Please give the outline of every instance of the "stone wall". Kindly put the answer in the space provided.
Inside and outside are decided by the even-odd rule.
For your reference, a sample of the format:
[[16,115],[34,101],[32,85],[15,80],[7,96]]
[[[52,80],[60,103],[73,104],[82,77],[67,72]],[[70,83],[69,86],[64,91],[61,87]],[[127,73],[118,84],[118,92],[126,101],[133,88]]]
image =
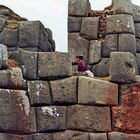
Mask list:
[[[69,53],[55,52],[55,44],[52,38],[52,34],[50,29],[44,27],[40,21],[28,21],[18,16],[13,20],[14,16],[4,16],[6,10],[1,12],[5,7],[0,10],[0,27],[1,31],[0,36],[0,112],[0,140],[140,140],[140,126],[139,121],[140,111],[140,85],[139,66],[139,30],[139,21],[140,17],[139,12],[140,8],[132,4],[130,0],[113,0],[112,5],[108,7],[103,11],[94,11],[90,9],[90,4],[88,0],[69,0],[69,15],[68,20],[69,42]],[[96,78],[91,78],[84,76],[72,76],[72,65],[77,55],[82,53],[88,62],[93,68]],[[104,78],[106,76],[110,77]]]

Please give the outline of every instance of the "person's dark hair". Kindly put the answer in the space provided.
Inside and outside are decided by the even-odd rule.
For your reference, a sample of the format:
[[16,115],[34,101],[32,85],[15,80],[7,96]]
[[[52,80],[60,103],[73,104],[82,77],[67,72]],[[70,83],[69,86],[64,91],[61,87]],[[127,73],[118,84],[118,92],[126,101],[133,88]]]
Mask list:
[[81,55],[75,57],[78,58],[81,60],[83,60],[84,57]]

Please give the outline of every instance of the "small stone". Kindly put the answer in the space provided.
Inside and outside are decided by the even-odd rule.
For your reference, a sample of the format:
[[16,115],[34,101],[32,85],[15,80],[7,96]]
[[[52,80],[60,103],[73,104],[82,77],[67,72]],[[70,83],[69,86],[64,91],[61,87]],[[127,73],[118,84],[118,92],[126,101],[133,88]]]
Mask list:
[[7,46],[2,44],[0,44],[0,69],[7,68],[8,54],[7,50]]

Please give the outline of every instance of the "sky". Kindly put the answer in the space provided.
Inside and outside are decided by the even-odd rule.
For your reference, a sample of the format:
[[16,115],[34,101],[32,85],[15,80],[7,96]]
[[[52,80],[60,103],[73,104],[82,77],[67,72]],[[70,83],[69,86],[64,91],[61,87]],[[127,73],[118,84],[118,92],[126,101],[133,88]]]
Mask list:
[[[59,51],[63,52],[67,52],[67,29],[67,24],[68,6],[68,0],[0,0],[0,4],[3,5],[7,6],[13,10],[15,12],[21,16],[27,18],[27,19],[32,21],[36,20],[40,20],[44,25],[45,27],[50,28],[53,32],[53,37],[56,43],[56,50]],[[104,9],[104,7],[111,5],[111,0],[90,0],[90,1],[92,8],[93,9],[100,10]],[[140,0],[132,0],[133,3],[139,5],[140,5]]]

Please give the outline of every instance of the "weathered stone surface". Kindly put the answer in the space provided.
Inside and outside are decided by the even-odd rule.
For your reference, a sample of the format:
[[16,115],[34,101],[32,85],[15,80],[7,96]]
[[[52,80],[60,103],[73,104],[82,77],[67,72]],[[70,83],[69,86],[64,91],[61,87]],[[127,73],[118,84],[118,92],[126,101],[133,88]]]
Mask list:
[[67,130],[67,131],[55,133],[53,133],[53,140],[89,140],[89,138],[88,133],[77,131],[73,131]]
[[112,6],[114,14],[132,14],[133,10],[133,9],[132,5],[131,0],[112,0]]
[[132,13],[134,20],[134,22],[140,22],[140,6],[133,4],[132,3],[133,9],[133,13]]
[[111,83],[107,81],[100,80],[86,77],[79,77],[78,92],[78,103],[83,104],[87,104],[91,105],[95,104],[110,105],[118,105],[118,85],[116,84]]
[[98,63],[101,59],[101,50],[102,48],[101,41],[94,40],[90,42],[89,53],[89,64],[94,64]]
[[125,52],[130,52],[134,54],[136,54],[136,42],[135,35],[129,34],[120,34],[119,37],[119,42],[118,51]]
[[73,77],[69,78],[60,80],[52,81],[50,82],[51,88],[52,97],[53,103],[60,104],[69,103],[67,104],[72,104],[77,103],[77,77]]
[[110,57],[110,53],[114,51],[117,51],[118,48],[117,43],[117,34],[109,34],[105,36],[105,41],[103,43],[102,51],[102,55],[105,57]]
[[6,68],[7,67],[8,55],[7,50],[7,46],[2,44],[0,44],[0,69]]
[[91,9],[90,4],[88,0],[69,0],[68,13],[70,16],[87,16],[90,9]]
[[47,106],[45,107],[38,107],[36,108],[37,114],[37,122],[38,130],[39,132],[52,131],[56,131],[65,130],[66,126],[66,107],[62,106]]
[[140,54],[138,53],[137,52],[136,56],[137,68],[139,76],[140,74]]
[[29,81],[27,82],[28,84],[28,92],[31,106],[32,105],[39,105],[44,104],[42,105],[46,104],[50,104],[52,103],[51,99],[50,90],[49,83],[46,81]]
[[117,107],[113,107],[112,109],[113,113],[113,125],[115,130],[119,130],[123,132],[128,131],[132,132],[132,131],[136,133],[136,132],[140,132],[140,123],[138,123],[140,114],[139,107],[140,109],[140,84],[138,81],[137,83],[126,85],[122,85],[120,90],[121,90],[122,97],[121,98],[121,105]]
[[19,30],[15,29],[4,28],[4,29],[0,34],[0,43],[3,44],[7,45],[9,47],[13,47],[18,45],[18,31]]
[[82,23],[81,27],[80,34],[83,38],[91,40],[96,39],[98,39],[98,35],[99,23],[99,17],[83,17],[82,19]]
[[80,33],[69,33],[68,36],[68,51],[70,55],[72,63],[73,62],[77,61],[76,60],[76,56],[78,55],[82,55],[80,54],[84,55],[85,60],[88,61],[88,55],[89,45],[89,41],[83,38],[78,34]]
[[0,31],[1,33],[4,28],[5,24],[5,19],[1,18],[0,19]]
[[112,132],[108,134],[108,136],[109,140],[140,140],[140,135],[138,134],[129,134],[118,132]]
[[8,90],[0,89],[0,105],[1,103],[0,110],[0,120],[3,120],[1,121],[0,122],[0,130],[1,132],[16,133],[22,133],[20,134],[28,133],[32,133],[36,132],[36,127],[35,112],[34,108],[30,108],[28,97],[26,95],[26,91],[16,90]]
[[38,134],[34,134],[32,137],[33,139],[31,140],[54,140],[52,138],[52,134],[50,133],[37,133]]
[[136,61],[135,57],[132,53],[128,52],[113,52],[111,53],[110,62],[110,73],[109,71],[111,81],[115,82],[124,83],[130,83],[135,81],[136,79]]
[[101,62],[95,65],[94,64],[92,70],[93,72],[95,77],[105,77],[109,76],[109,71],[110,59],[108,58],[102,58]]
[[107,134],[105,133],[90,133],[90,140],[109,140],[107,138]]
[[90,131],[94,131],[107,132],[111,130],[110,113],[110,111],[109,107],[101,107],[85,106],[81,106],[77,105],[75,106],[68,106],[67,111],[67,129],[78,130]]
[[137,53],[140,53],[140,39],[136,38],[136,47]]
[[135,27],[136,37],[139,38],[140,38],[140,23],[135,23]]
[[72,72],[72,67],[70,57],[68,53],[55,52],[51,52],[41,53],[40,51],[38,58],[38,73],[39,77],[44,79],[45,77],[46,79],[49,78],[66,77],[67,77],[71,76]]
[[107,29],[106,33],[131,33],[135,34],[135,31],[133,17],[131,15],[123,14],[118,14],[120,15],[115,15],[107,16]]
[[23,77],[26,79],[32,79],[30,80],[37,79],[37,60],[38,62],[37,57],[38,52],[37,54],[37,52],[33,52],[27,51],[20,49],[19,53],[20,57],[21,58],[17,58],[20,59],[21,62],[20,63],[22,66],[23,73]]
[[80,17],[68,17],[68,32],[79,32],[81,27],[82,18]]

